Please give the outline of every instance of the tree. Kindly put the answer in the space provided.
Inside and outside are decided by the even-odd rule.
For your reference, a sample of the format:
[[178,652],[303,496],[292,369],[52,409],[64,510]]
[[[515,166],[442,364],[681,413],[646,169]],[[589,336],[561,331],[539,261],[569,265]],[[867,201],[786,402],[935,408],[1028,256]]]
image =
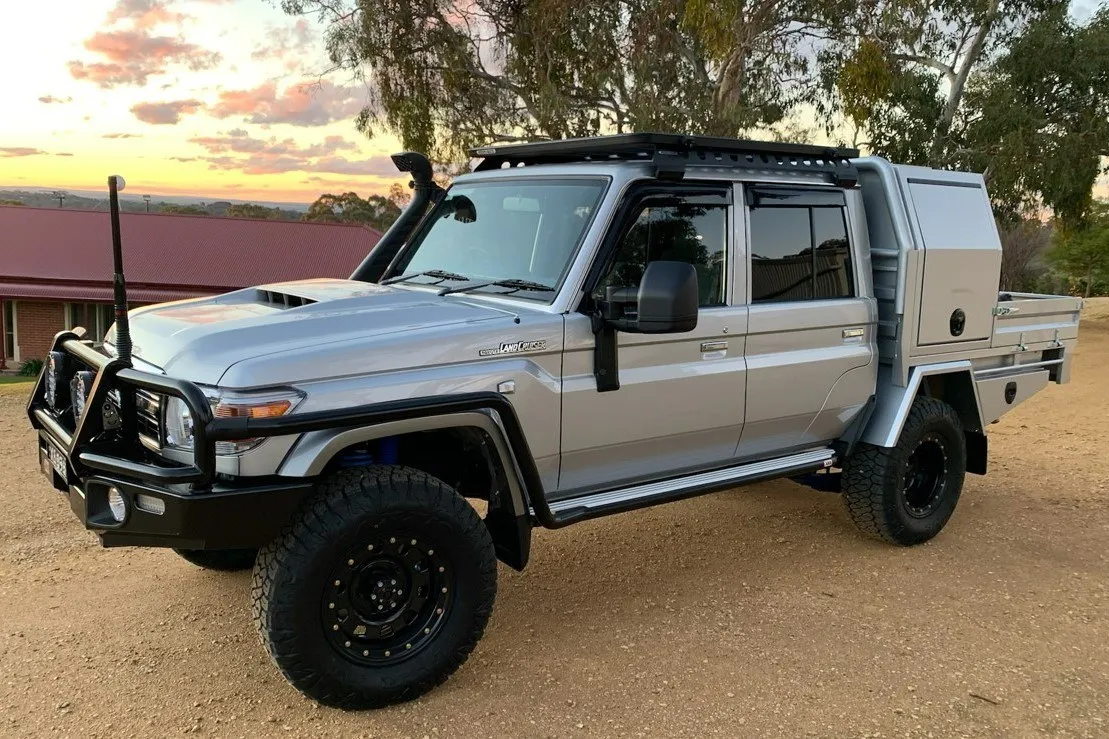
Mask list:
[[1044,270],[1040,262],[1042,256],[1047,250],[1052,238],[1052,232],[1049,226],[1037,220],[1028,219],[1015,223],[999,223],[999,232],[1002,248],[1002,255],[1000,289],[1006,291],[1031,291],[1037,278]]
[[1091,296],[1095,282],[1109,280],[1109,203],[1094,203],[1091,209],[1091,215],[1082,229],[1064,234],[1049,256],[1054,265],[1067,276],[1083,284],[1084,297]]
[[372,195],[364,199],[352,191],[341,195],[324,194],[311,204],[301,220],[307,221],[355,223],[365,224],[384,232],[400,214],[400,208],[387,198],[379,195]]
[[1092,188],[1102,168],[1101,157],[1109,155],[1109,9],[1105,6],[1084,25],[1076,25],[1064,7],[1057,7],[1037,18],[986,71],[973,82],[966,100],[974,115],[968,121],[962,162],[967,168],[989,172],[991,192],[1000,213],[1011,218],[1043,205],[1051,209],[1064,230],[1080,229],[1092,205]]
[[940,166],[950,163],[952,153],[958,148],[964,100],[971,75],[1003,49],[1012,37],[1047,5],[1066,5],[1065,0],[1014,0],[1003,4],[998,0],[877,0],[856,4],[830,32],[829,44],[819,53],[826,97],[817,106],[831,124],[840,113],[856,128],[856,140],[873,152],[904,162]]
[[161,204],[161,213],[184,215],[198,215],[205,216],[209,215],[208,211],[203,207],[195,205]]
[[615,0],[590,4],[566,0],[434,0],[417,4],[406,0],[282,0],[286,13],[315,13],[326,26],[326,44],[333,66],[367,78],[372,94],[357,123],[367,134],[382,125],[395,133],[406,147],[432,153],[443,162],[462,159],[465,147],[506,138],[552,138],[649,129],[730,135],[776,124],[799,103],[811,99],[811,46],[827,22],[854,4],[841,0]]
[[227,207],[225,216],[232,217],[262,219],[270,219],[279,220],[285,217],[282,211],[278,208],[273,208],[256,204],[248,203],[241,204],[232,204]]

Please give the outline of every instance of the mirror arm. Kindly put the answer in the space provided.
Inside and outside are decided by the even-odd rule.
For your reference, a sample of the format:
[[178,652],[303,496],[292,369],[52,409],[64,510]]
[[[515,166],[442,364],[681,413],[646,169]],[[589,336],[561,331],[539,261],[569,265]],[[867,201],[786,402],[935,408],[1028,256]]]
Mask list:
[[598,392],[608,392],[620,389],[619,377],[616,322],[605,317],[609,303],[599,305],[597,310],[591,315],[591,326],[595,336],[594,359],[594,373]]

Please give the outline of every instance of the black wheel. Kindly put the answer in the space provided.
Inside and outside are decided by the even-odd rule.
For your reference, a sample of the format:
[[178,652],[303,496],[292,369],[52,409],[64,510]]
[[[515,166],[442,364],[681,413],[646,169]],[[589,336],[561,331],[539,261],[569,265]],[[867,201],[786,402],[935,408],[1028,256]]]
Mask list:
[[953,514],[960,495],[966,471],[966,446],[961,423],[953,407],[933,398],[918,397],[914,402],[895,447],[889,448],[860,444],[846,461],[843,474],[843,496],[851,519],[863,532],[894,544],[907,545],[919,544],[937,536]]
[[473,508],[450,487],[420,471],[399,467],[375,466],[339,471],[325,481],[283,535],[259,552],[252,583],[253,616],[263,641],[279,669],[298,690],[323,704],[347,708],[373,708],[416,698],[445,680],[464,662],[484,632],[496,594],[496,558],[488,530]]
[[200,550],[174,549],[177,554],[187,561],[202,568],[223,571],[238,571],[250,569],[254,564],[256,555],[258,550],[253,549]]

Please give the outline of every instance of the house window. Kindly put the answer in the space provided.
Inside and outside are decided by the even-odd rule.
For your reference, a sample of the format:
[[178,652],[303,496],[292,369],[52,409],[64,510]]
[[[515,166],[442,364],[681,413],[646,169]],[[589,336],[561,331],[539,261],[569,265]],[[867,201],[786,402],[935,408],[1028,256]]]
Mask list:
[[107,332],[113,321],[113,310],[111,305],[88,303],[67,303],[65,313],[66,329],[72,329],[76,327],[83,327],[87,330],[86,338],[97,344],[102,343]]
[[750,210],[752,302],[791,301],[848,298],[855,294],[850,250],[842,207],[828,206],[818,202],[813,204],[755,207]]
[[3,306],[4,352],[3,356],[7,359],[18,360],[16,339],[15,308],[15,301],[4,301],[2,305]]

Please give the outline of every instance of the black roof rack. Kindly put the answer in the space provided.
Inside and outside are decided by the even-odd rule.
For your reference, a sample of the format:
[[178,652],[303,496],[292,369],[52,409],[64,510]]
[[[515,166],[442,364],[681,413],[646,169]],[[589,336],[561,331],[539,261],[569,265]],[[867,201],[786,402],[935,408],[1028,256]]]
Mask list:
[[860,155],[856,149],[702,136],[652,133],[634,133],[604,136],[477,147],[469,151],[471,156],[483,158],[474,171],[484,171],[506,167],[589,161],[645,161],[656,165],[656,177],[680,179],[688,166],[709,166],[737,169],[819,172],[832,175],[834,182],[851,187],[857,180],[857,171],[849,160]]

